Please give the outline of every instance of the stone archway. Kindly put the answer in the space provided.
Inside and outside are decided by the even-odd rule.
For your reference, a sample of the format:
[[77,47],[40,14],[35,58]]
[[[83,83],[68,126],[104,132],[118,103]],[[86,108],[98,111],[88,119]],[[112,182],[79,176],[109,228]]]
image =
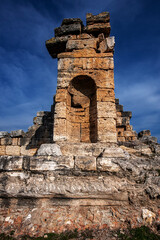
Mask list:
[[86,75],[81,75],[72,79],[68,88],[67,107],[67,135],[69,139],[69,141],[76,142],[96,142],[97,140],[97,110],[96,89],[96,85],[93,79],[90,77]]

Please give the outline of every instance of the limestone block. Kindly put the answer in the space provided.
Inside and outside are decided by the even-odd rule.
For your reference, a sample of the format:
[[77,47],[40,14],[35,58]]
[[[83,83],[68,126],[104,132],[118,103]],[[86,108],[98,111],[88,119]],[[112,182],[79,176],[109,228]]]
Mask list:
[[[122,178],[122,179],[115,176],[102,177],[96,176],[63,176],[53,175],[51,171],[45,179],[43,174],[32,173],[30,176],[26,176],[23,172],[21,173],[7,173],[7,177],[6,182],[5,193],[2,186],[0,186],[4,193],[11,196],[17,197],[29,197],[31,198],[36,197],[36,199],[41,198],[55,198],[60,197],[64,199],[105,199],[123,201],[128,201],[128,192],[125,190],[130,187],[131,188],[130,184]],[[44,169],[54,169],[55,165],[51,164],[49,165],[46,161],[45,167],[42,168],[40,162],[36,161],[36,162],[31,163],[33,169],[41,169],[42,173]],[[3,176],[1,173],[2,178],[3,180]],[[46,210],[46,204],[45,207]]]
[[75,168],[78,169],[89,171],[96,171],[96,157],[90,156],[76,156],[75,159]]
[[66,130],[66,119],[56,118],[54,120],[54,125],[53,136],[53,140],[56,141],[66,140],[67,139]]
[[74,161],[73,157],[69,156],[51,156],[47,157],[31,157],[30,162],[30,170],[35,171],[52,171],[66,169],[70,169],[74,167]]
[[83,58],[82,61],[82,69],[84,70],[88,70],[93,69],[93,63],[94,59],[92,58]]
[[76,50],[72,52],[65,52],[58,54],[58,58],[60,59],[61,58],[100,58],[113,57],[113,52],[101,53],[98,52],[97,54],[96,51],[93,49],[83,49],[83,51],[81,50]]
[[11,131],[10,134],[11,137],[21,137],[25,135],[23,134],[25,134],[23,130],[20,129],[20,130]]
[[115,102],[115,96],[114,89],[106,89],[98,88],[97,91],[97,101],[102,102]]
[[148,155],[152,155],[152,152],[150,147],[146,146],[142,146],[142,149],[141,150],[143,154]]
[[73,107],[71,112],[70,109],[68,109],[67,114],[68,114],[67,116],[67,120],[69,120],[69,121],[74,123],[78,123],[87,122],[85,123],[89,122],[89,113],[85,112],[87,111],[82,111],[82,109],[78,111],[78,110],[77,108],[77,112]]
[[[85,57],[87,58],[60,58],[58,61],[58,71],[75,72],[73,71],[77,72],[77,70],[82,68],[84,70],[113,70],[114,68],[114,64],[113,57],[109,57],[97,58],[95,57],[89,58]],[[83,72],[82,76],[84,74]]]
[[109,12],[103,12],[97,15],[94,15],[90,13],[87,13],[86,16],[86,21],[87,25],[91,25],[95,23],[106,23],[110,21],[110,17]]
[[66,103],[64,102],[59,102],[55,104],[54,118],[65,118],[66,120]]
[[114,50],[115,42],[115,37],[111,36],[113,37],[110,37],[106,38],[107,44],[107,50],[109,51],[113,51]]
[[22,169],[23,162],[23,158],[21,157],[8,157],[10,156],[6,157],[7,156],[3,157],[1,155],[0,160],[0,170],[9,171],[19,171],[21,170],[22,172],[23,168]]
[[53,144],[55,143],[51,144],[42,144],[38,150],[37,153],[38,156],[61,156],[62,154],[60,148],[61,147],[57,144]]
[[[132,112],[130,111],[123,111],[121,114],[122,117],[126,117],[131,118],[132,116]],[[121,104],[120,106],[122,106]]]
[[116,108],[117,112],[123,112],[123,105],[116,105]]
[[103,158],[99,157],[101,158],[97,158],[97,169],[101,171],[115,172],[119,172],[120,170],[120,168],[117,163],[116,165],[114,162],[115,159],[113,158],[109,158],[101,157]]
[[37,117],[43,117],[49,114],[51,112],[47,111],[38,111],[37,113]]
[[83,24],[82,20],[79,18],[67,18],[63,19],[61,26],[65,26],[63,25],[67,26],[71,24],[78,23],[79,23]]
[[128,124],[127,126],[126,124],[126,131],[132,131],[133,130],[133,126]]
[[134,136],[134,133],[131,131],[124,131],[124,137],[130,137]]
[[20,156],[20,146],[6,146],[6,155],[8,155],[11,156],[9,155],[14,156]]
[[55,98],[55,102],[65,102],[67,97],[67,89],[57,89]]
[[64,71],[64,70],[69,72],[73,70],[73,65],[72,64],[74,60],[73,58],[67,58],[63,59],[65,58],[60,58],[58,61],[58,71]]
[[110,23],[108,22],[106,23],[94,23],[91,25],[87,25],[85,30],[86,30],[87,33],[92,33],[92,34],[96,33],[96,35],[100,33],[103,33],[107,36],[109,36],[111,28]]
[[122,112],[118,112],[117,110],[117,117],[122,117]]
[[106,39],[104,39],[99,43],[99,47],[98,50],[102,53],[106,52],[107,50],[107,43]]
[[144,130],[140,132],[139,131],[138,136],[139,138],[145,136],[151,136],[151,134],[150,130]]
[[62,71],[64,72],[58,72],[57,83],[57,88],[64,88],[68,87],[69,84],[71,79],[72,79],[70,73],[66,71]]
[[108,147],[107,149],[106,147],[103,153],[103,157],[108,158],[124,158],[125,156],[123,149],[122,149],[119,147]]
[[33,119],[33,123],[37,125],[43,125],[43,121],[44,123],[43,118],[44,117],[34,117]]
[[13,136],[12,141],[12,145],[18,145],[19,141],[19,138],[14,138]]
[[124,128],[123,127],[121,128],[117,128],[117,133],[118,137],[123,137],[124,135]]
[[125,137],[118,137],[117,140],[121,142],[125,142]]
[[117,116],[116,121],[117,126],[125,126],[129,124],[129,119],[128,121],[127,117],[118,117]]
[[65,52],[66,45],[67,41],[69,38],[69,36],[63,36],[59,37],[54,37],[46,41],[46,47],[49,53],[53,58],[57,58],[57,55],[62,52]]
[[6,155],[6,146],[4,145],[2,146],[0,146],[0,155]]
[[103,70],[107,70],[111,69],[112,71],[114,68],[114,62],[112,57],[107,57],[105,58],[93,58],[93,69],[97,69],[97,70],[101,69]]
[[11,145],[12,143],[12,138],[8,137],[3,137],[5,138],[1,138],[1,145]]
[[67,143],[63,144],[60,145],[61,150],[63,155],[68,156],[70,155],[75,156],[92,156],[93,149],[92,144],[84,143],[80,143],[80,142],[76,144]]
[[88,48],[92,48],[96,49],[97,47],[97,39],[95,38],[89,38],[91,39],[76,40],[68,40],[67,45],[66,43],[66,48],[68,51],[72,50],[81,49]]
[[82,28],[81,24],[83,23],[79,22],[77,22],[69,24],[65,25],[60,26],[62,27],[55,28],[55,37],[59,37],[65,35],[80,34],[81,32],[81,26]]
[[106,70],[96,70],[98,71],[94,71],[91,75],[90,73],[91,76],[95,81],[98,88],[110,88],[114,89],[114,74],[113,70],[109,70],[105,71]]
[[102,111],[104,112],[107,111],[111,112],[113,112],[111,111],[116,112],[115,103],[111,102],[97,102],[97,113],[99,116]]
[[70,39],[72,40],[81,39],[91,39],[92,37],[92,36],[86,33],[82,33],[79,35],[74,35],[70,36],[69,40]]
[[116,132],[116,123],[115,119],[111,118],[98,118],[97,121],[97,125],[98,133],[102,134],[100,133],[105,134],[103,133],[107,131]]
[[34,156],[36,154],[37,150],[37,148],[29,148],[28,150],[26,146],[21,146],[21,155],[24,156]]
[[67,135],[69,142],[78,142],[76,141],[80,142],[80,137],[81,139],[80,132],[80,123],[72,123],[68,121],[67,122]]
[[114,132],[109,131],[105,131],[105,135],[104,132],[104,130],[102,133],[98,133],[98,140],[99,142],[103,142],[110,143],[108,142],[112,143],[116,143],[117,141],[117,134]]
[[9,135],[10,134],[6,131],[0,131],[0,138],[8,137]]

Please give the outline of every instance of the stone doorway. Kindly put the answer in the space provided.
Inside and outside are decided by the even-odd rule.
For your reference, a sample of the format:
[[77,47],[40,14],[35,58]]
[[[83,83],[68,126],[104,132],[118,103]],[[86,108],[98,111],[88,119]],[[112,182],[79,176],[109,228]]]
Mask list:
[[72,79],[68,88],[67,107],[67,134],[69,138],[69,141],[74,142],[97,142],[97,104],[96,89],[96,85],[93,79],[90,77],[86,75],[81,75]]

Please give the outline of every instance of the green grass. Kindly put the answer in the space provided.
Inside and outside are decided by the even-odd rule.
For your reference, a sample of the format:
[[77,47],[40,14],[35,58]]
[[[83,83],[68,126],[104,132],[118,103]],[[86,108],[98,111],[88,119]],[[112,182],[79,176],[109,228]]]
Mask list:
[[[66,231],[62,233],[58,234],[54,233],[47,233],[42,237],[37,237],[23,236],[19,239],[24,240],[45,240],[43,239],[50,240],[67,240],[72,239],[74,238],[79,239],[79,236],[81,236],[81,239],[85,240],[87,238],[92,239],[93,235],[92,237],[93,231],[95,236],[96,236],[96,231],[91,229],[87,229],[84,231],[78,232],[76,228],[74,231]],[[141,226],[143,227],[132,229],[128,229],[124,232],[126,233],[121,233],[119,230],[117,234],[118,235],[117,240],[160,240],[160,236],[156,235],[151,229],[145,226]],[[11,235],[0,234],[0,240],[13,240],[17,239],[13,237],[14,231],[13,231],[9,234]],[[104,231],[102,230],[98,230],[97,235],[98,238],[98,232]],[[94,237],[95,239],[97,238],[95,237]],[[115,233],[114,231],[113,234]]]
[[118,233],[118,239],[121,240],[160,240],[160,236],[157,235],[153,232],[147,227],[145,226],[141,226],[140,228],[130,229],[127,230],[127,233]]

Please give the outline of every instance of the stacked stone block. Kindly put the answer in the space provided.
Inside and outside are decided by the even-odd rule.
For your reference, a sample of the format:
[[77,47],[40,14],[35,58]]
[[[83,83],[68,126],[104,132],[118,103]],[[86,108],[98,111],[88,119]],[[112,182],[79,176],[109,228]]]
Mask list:
[[130,120],[132,116],[132,112],[128,111],[123,111],[123,105],[120,105],[119,103],[119,99],[116,99],[116,107],[117,115],[116,122],[117,136],[117,140],[120,142],[134,141],[137,140],[137,135],[136,131],[133,131],[133,127],[130,124]]
[[53,115],[52,111],[50,112],[44,111],[46,112],[42,111],[41,112],[37,112],[37,115],[33,120],[34,125],[30,127],[26,133],[22,130],[11,131],[10,133],[4,131],[0,132],[0,155],[17,156],[23,156],[27,155],[28,156],[32,156],[36,154],[37,150],[42,143],[51,143],[53,138]]
[[55,99],[54,128],[53,126],[53,140],[57,142],[63,141],[76,142],[117,142],[116,125],[116,112],[114,90],[114,64],[113,59],[114,43],[114,37],[109,37],[110,32],[109,13],[105,12],[98,15],[87,14],[86,18],[88,26],[84,27],[82,22],[78,19],[65,19],[62,23],[61,27],[55,29],[55,37],[47,41],[46,44],[48,50],[51,56],[58,59],[58,70],[57,91]]

